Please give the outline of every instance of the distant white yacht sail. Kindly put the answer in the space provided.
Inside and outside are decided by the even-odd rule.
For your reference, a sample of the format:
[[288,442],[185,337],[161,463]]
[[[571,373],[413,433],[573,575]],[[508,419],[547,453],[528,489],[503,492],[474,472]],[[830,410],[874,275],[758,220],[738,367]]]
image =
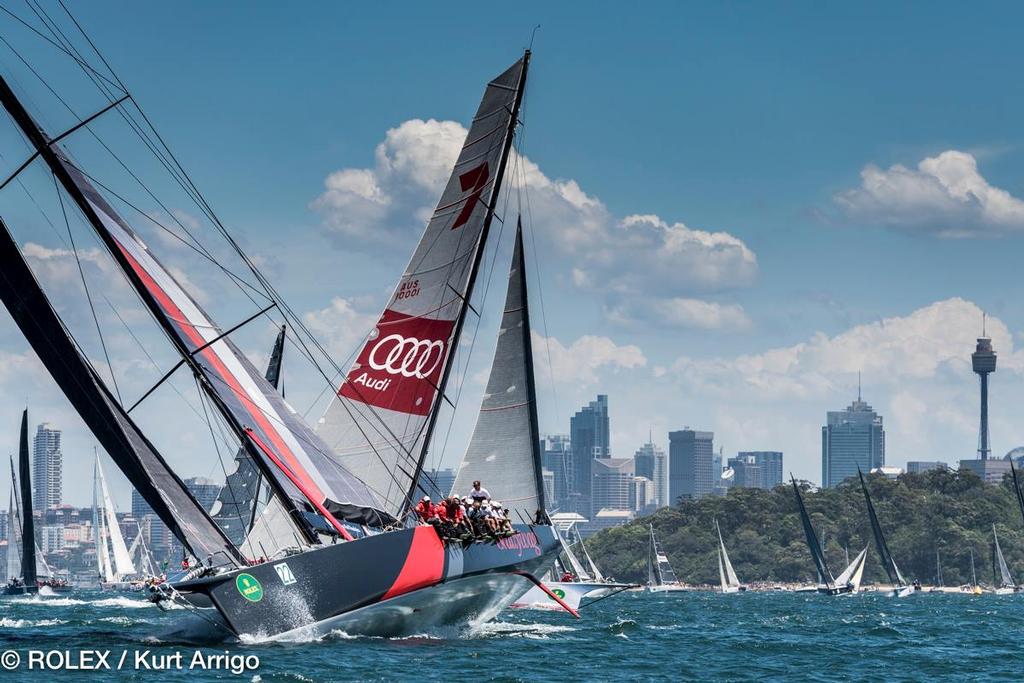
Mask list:
[[719,540],[719,545],[718,560],[720,576],[721,592],[724,594],[741,592],[746,590],[746,586],[741,584],[729,559],[719,525],[716,518],[715,525]]
[[94,527],[96,534],[97,563],[100,587],[109,590],[123,590],[129,587],[128,578],[136,574],[136,570],[123,537],[99,458],[97,453],[94,469]]
[[996,584],[993,591],[996,594],[1008,594],[1021,591],[1021,587],[1015,584],[1000,547],[994,523],[991,530],[993,531],[995,563],[999,573],[999,577],[994,577]]

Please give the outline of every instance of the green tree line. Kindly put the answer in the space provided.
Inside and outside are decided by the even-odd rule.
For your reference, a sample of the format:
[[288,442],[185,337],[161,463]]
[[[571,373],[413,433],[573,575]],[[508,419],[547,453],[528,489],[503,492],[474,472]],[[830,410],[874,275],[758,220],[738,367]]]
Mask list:
[[[680,580],[693,584],[718,583],[717,540],[713,522],[717,518],[732,562],[741,581],[812,582],[816,575],[802,528],[791,484],[769,490],[734,488],[725,496],[686,500],[624,526],[604,530],[587,541],[589,552],[603,572],[622,580],[646,582],[650,524]],[[907,579],[935,583],[937,552],[945,585],[959,585],[970,582],[970,553],[973,549],[979,582],[992,583],[993,524],[997,530],[1001,549],[1017,582],[1024,578],[1024,526],[1009,474],[1000,485],[987,485],[971,471],[937,470],[919,474],[902,474],[895,482],[879,474],[867,477],[869,491],[893,557]],[[800,484],[811,521],[823,544],[830,569],[837,576],[845,566],[845,549],[851,557],[869,545],[864,582],[887,582],[875,548],[860,483],[854,477],[831,489],[813,490],[805,481]]]

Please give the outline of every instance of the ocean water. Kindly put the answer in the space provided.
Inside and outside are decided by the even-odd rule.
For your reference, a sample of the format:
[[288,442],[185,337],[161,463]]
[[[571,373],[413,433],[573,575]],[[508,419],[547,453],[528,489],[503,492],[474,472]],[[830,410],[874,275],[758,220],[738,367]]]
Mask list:
[[[1024,676],[1019,641],[1024,628],[1024,596],[921,594],[898,600],[875,594],[833,597],[786,593],[753,593],[724,596],[710,593],[620,594],[584,608],[580,621],[560,612],[512,610],[493,622],[468,632],[437,633],[399,639],[359,638],[338,632],[315,641],[282,643],[234,642],[199,647],[166,637],[181,621],[182,611],[164,612],[134,596],[83,592],[64,597],[0,598],[0,664],[7,649],[20,653],[21,665],[13,671],[0,670],[0,681],[202,681],[225,680],[262,682],[339,681],[529,681],[565,683],[571,681],[680,681],[684,680],[835,681],[849,680],[930,681],[1020,680]],[[81,651],[108,650],[111,668],[125,651],[125,664],[121,671],[27,671],[28,650],[68,652],[74,662]],[[204,656],[223,654],[259,658],[258,668],[235,675],[228,659],[219,670],[189,668],[197,650]],[[147,661],[170,670],[135,670],[135,652],[149,653]],[[174,668],[174,653],[181,653],[181,669]]]

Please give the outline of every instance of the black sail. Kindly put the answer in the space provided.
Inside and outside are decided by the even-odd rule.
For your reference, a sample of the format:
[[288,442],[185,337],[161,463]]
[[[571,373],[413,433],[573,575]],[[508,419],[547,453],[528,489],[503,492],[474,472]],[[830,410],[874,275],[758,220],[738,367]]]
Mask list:
[[797,484],[795,478],[791,478],[807,543],[815,563],[820,580],[830,588],[835,582],[829,569],[820,544],[810,520]]
[[175,536],[198,558],[213,554],[218,560],[240,564],[242,559],[235,548],[110,393],[103,381],[77,348],[22,255],[6,224],[0,219],[0,298],[39,358],[99,442],[136,489]]
[[889,550],[881,527],[862,474],[858,467],[858,474],[865,499],[872,531],[881,562],[890,581],[898,586],[904,586],[905,582]]
[[27,410],[25,410],[22,417],[19,444],[19,480],[21,493],[22,513],[22,578],[26,586],[33,586],[37,584],[37,572],[35,550],[35,539],[31,482],[31,464],[29,459],[28,436],[28,423]]
[[1024,497],[1014,464],[1011,458],[1010,464],[1016,499],[1023,518],[1024,518]]

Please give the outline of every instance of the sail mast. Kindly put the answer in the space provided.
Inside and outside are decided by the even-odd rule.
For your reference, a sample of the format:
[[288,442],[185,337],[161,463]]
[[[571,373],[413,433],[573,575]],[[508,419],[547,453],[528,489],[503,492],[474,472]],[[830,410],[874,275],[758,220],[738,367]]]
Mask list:
[[[518,117],[524,93],[531,52],[528,48],[524,53],[519,80],[513,105],[511,110],[497,172],[495,178],[473,259],[466,288],[461,296],[467,305],[473,292],[491,225],[495,214],[495,210],[514,137],[515,130],[519,122]],[[406,512],[411,508],[432,436],[439,414],[439,406],[435,406],[429,417],[410,486],[407,492],[403,507]],[[460,338],[469,306],[464,304],[460,309],[456,318],[452,340],[455,345]],[[444,364],[437,392],[438,397],[443,396],[453,365],[452,361]],[[541,485],[541,496],[543,496],[543,486]],[[539,435],[535,439],[539,442]]]
[[23,413],[21,424],[19,447],[19,482],[21,490],[22,514],[22,578],[26,586],[37,586],[37,571],[35,549],[35,539],[31,482],[31,468],[29,459],[27,409]]

